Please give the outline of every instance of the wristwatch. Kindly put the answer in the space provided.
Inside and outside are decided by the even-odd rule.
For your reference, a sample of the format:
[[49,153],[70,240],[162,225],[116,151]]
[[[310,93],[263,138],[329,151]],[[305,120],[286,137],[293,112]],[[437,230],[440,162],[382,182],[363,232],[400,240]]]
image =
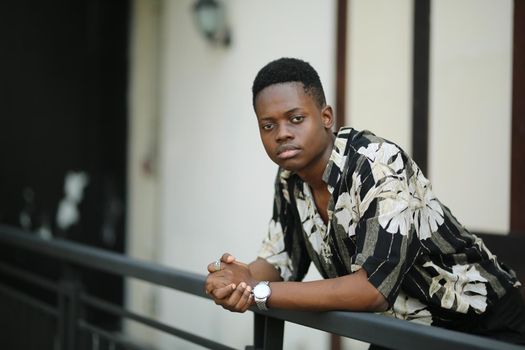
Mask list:
[[264,311],[268,310],[268,308],[266,304],[268,299],[271,294],[271,290],[269,285],[269,281],[262,281],[255,286],[253,290],[254,299],[256,304],[259,309]]

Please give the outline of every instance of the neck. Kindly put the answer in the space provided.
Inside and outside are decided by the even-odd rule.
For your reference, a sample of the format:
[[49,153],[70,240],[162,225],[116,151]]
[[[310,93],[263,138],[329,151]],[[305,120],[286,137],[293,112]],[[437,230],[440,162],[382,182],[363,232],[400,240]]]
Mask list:
[[306,182],[307,182],[314,191],[318,191],[326,189],[326,183],[322,179],[325,170],[329,160],[334,145],[335,137],[331,132],[329,138],[329,142],[327,142],[327,145],[321,154],[318,160],[312,164],[312,166],[305,170],[298,173],[299,176]]

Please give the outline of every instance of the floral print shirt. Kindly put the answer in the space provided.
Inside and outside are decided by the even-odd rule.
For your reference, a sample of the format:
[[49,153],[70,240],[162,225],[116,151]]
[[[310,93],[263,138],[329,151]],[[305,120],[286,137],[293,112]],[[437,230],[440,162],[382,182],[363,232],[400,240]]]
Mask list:
[[457,320],[466,314],[481,314],[511,288],[519,286],[515,273],[498,261],[480,239],[466,230],[432,192],[431,185],[411,158],[398,146],[367,131],[360,131],[350,128],[342,128],[337,135],[331,156],[323,176],[331,196],[328,207],[328,225],[324,223],[316,207],[309,185],[297,175],[287,170],[279,169],[275,184],[274,208],[268,231],[258,255],[275,266],[284,280],[302,281],[312,261],[324,278],[333,278],[349,274],[363,268],[367,271],[369,281],[384,295],[391,307],[386,313],[396,317],[430,324]]

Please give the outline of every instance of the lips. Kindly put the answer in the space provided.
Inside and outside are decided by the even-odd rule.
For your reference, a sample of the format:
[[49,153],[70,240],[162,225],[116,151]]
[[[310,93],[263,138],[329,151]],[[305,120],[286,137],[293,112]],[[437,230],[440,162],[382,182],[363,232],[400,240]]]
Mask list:
[[282,160],[289,159],[294,157],[300,152],[300,148],[294,145],[289,144],[285,144],[280,146],[279,146],[277,150],[277,157]]

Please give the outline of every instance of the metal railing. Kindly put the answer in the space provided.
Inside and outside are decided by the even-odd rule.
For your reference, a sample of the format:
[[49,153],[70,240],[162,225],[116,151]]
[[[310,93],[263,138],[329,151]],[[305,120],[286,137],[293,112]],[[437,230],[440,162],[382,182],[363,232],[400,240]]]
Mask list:
[[[433,350],[450,349],[523,350],[523,347],[486,338],[413,323],[376,314],[340,311],[326,312],[305,312],[273,309],[265,312],[252,308],[254,315],[254,330],[253,345],[246,346],[246,349],[282,349],[285,321],[394,349],[420,349]],[[156,329],[211,349],[231,349],[231,347],[140,315],[115,304],[88,294],[73,280],[52,281],[2,262],[0,266],[0,272],[32,284],[57,295],[56,307],[33,297],[0,281],[0,293],[7,294],[56,319],[58,324],[58,348],[67,350],[76,349],[79,332],[85,332],[107,340],[124,349],[140,349],[141,347],[122,334],[105,330],[83,318],[82,308],[87,307],[96,308],[115,315],[123,319],[130,319]],[[89,268],[127,278],[136,278],[153,284],[167,287],[201,297],[208,298],[204,291],[205,276],[138,260],[119,254],[59,239],[44,240],[30,233],[8,226],[0,225],[0,245],[44,255],[69,266]],[[225,312],[218,308],[216,312]]]

